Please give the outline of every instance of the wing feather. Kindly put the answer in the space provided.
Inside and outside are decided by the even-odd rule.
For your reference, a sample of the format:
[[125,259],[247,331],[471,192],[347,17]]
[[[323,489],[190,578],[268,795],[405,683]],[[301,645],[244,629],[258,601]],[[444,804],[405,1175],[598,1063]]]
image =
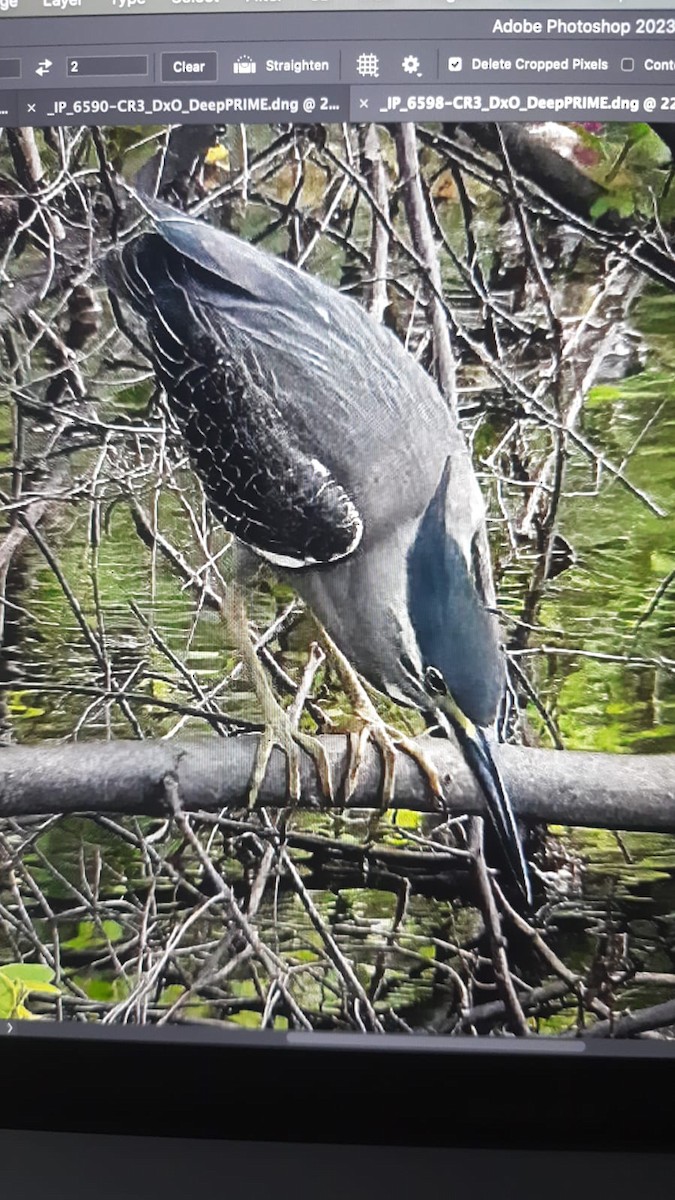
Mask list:
[[190,452],[191,458],[214,513],[248,546],[278,566],[297,567],[332,562],[353,552],[362,537],[362,522],[353,500],[317,457],[299,444],[285,421],[264,375],[255,378],[243,359],[230,351],[207,306],[200,302],[198,288],[191,287],[191,264],[156,235],[146,235],[125,246],[121,263],[127,296],[135,310],[145,319],[154,366]]

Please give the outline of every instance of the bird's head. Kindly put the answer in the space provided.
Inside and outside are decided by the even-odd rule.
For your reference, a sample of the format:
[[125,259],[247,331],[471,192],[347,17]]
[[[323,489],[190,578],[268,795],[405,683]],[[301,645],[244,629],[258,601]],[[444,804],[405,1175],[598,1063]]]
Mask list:
[[436,718],[442,726],[449,724],[455,728],[458,726],[464,730],[469,737],[475,737],[475,727],[473,722],[465,713],[452,695],[441,672],[436,667],[427,667],[424,672],[423,683],[425,692],[429,699],[429,706]]

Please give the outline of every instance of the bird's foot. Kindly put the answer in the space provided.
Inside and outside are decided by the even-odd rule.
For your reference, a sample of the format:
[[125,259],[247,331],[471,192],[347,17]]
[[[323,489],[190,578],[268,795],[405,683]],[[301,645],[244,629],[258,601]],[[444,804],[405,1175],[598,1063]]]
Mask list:
[[380,793],[380,805],[384,812],[394,801],[397,755],[401,751],[414,760],[424,777],[440,809],[444,808],[444,799],[441,778],[435,765],[415,739],[401,733],[396,728],[385,722],[378,712],[358,674],[325,630],[321,629],[321,639],[339,674],[343,688],[352,705],[359,728],[351,737],[350,760],[343,788],[345,801],[349,800],[355,790],[367,743],[372,740],[382,756],[383,770]]
[[361,729],[350,737],[350,760],[344,784],[344,797],[347,802],[354,793],[363,761],[366,745],[370,740],[377,748],[382,758],[383,768],[380,792],[380,806],[383,812],[392,805],[395,798],[396,782],[396,765],[399,752],[403,752],[414,761],[422,773],[439,808],[443,809],[443,790],[441,778],[435,764],[415,739],[403,734],[380,718],[373,706],[372,712],[357,714],[363,722]]
[[287,781],[288,795],[291,806],[295,806],[301,797],[301,751],[305,752],[313,759],[323,792],[327,799],[333,800],[333,789],[330,765],[324,748],[317,739],[300,731],[287,712],[278,703],[273,714],[269,714],[258,747],[249,787],[248,800],[250,808],[255,808],[273,750],[277,746],[285,753],[287,761]]
[[224,597],[223,616],[228,626],[234,644],[238,648],[247,673],[254,687],[265,725],[258,746],[248,793],[249,808],[256,806],[274,747],[278,747],[285,753],[287,761],[287,788],[291,805],[295,805],[301,797],[300,751],[304,750],[314,761],[324,794],[329,800],[334,796],[330,767],[325,750],[319,741],[298,729],[303,703],[298,697],[288,712],[281,706],[250,637],[244,595],[236,580],[228,587]]

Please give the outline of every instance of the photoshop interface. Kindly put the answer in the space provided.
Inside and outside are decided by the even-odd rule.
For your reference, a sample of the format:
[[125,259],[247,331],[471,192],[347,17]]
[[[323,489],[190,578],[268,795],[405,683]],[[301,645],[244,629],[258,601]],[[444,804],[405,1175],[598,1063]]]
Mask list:
[[338,1033],[534,1038],[570,1050],[585,1036],[669,1047],[675,1028],[675,562],[672,549],[675,273],[675,11],[666,4],[505,4],[470,0],[0,0],[0,1024],[6,1033],[38,1020],[91,1029],[127,1024],[320,1036]]

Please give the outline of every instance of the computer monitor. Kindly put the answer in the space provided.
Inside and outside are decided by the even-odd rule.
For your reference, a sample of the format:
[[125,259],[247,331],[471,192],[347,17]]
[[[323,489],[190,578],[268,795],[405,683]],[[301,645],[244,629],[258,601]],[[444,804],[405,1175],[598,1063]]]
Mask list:
[[[480,1101],[485,1072],[532,1071],[528,1121],[550,1128],[532,1080],[567,1078],[592,1080],[593,1069],[669,1071],[675,1027],[675,605],[673,422],[675,13],[670,5],[464,0],[0,0],[0,363],[2,430],[0,573],[0,1042],[20,1078],[22,1061],[116,1064],[131,1054],[156,1082],[222,1062],[253,1096],[269,1069],[279,1090],[329,1078],[343,1097],[363,1070],[362,1115],[407,1070],[423,1092],[451,1069],[492,1129],[514,1116]],[[592,1121],[597,1101],[590,1081],[582,1119]]]

